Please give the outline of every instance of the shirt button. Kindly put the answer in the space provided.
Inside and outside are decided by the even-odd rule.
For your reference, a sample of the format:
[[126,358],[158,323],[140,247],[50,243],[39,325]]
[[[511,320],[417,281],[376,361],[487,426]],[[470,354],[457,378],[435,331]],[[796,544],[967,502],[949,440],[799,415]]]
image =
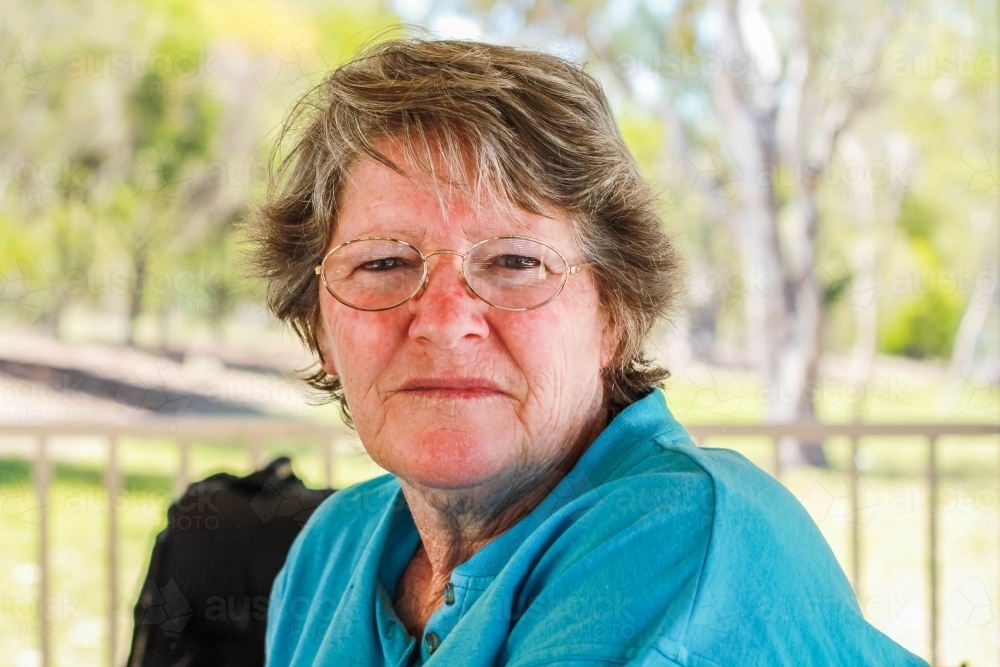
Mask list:
[[444,601],[446,605],[453,605],[455,601],[455,592],[453,584],[449,582],[446,585],[444,589]]
[[430,632],[425,635],[425,648],[429,654],[433,654],[437,649],[440,645],[440,637],[434,632]]

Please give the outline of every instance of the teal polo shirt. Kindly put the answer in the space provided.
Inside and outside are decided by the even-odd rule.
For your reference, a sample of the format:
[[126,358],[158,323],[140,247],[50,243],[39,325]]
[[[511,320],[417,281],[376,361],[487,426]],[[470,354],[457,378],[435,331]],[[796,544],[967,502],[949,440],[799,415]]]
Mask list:
[[272,588],[267,627],[267,666],[379,666],[583,666],[612,665],[685,667],[927,665],[865,622],[851,587],[814,522],[786,489],[735,451],[697,447],[668,410],[662,391],[655,390],[620,413],[590,446],[573,469],[534,510],[454,570],[441,607],[431,616],[419,641],[406,633],[393,609],[395,589],[420,540],[397,478],[387,475],[336,493],[318,508],[296,540]]

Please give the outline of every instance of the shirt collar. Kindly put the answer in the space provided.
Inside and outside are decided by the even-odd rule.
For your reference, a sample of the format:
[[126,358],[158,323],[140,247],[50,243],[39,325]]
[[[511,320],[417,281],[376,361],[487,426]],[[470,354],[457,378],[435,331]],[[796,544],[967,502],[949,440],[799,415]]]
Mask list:
[[587,449],[574,467],[533,510],[504,533],[489,543],[456,569],[454,575],[475,578],[496,576],[523,542],[549,517],[568,503],[598,488],[629,456],[636,448],[651,439],[669,432],[683,432],[683,428],[674,418],[667,407],[662,390],[654,387],[648,394],[620,412]]

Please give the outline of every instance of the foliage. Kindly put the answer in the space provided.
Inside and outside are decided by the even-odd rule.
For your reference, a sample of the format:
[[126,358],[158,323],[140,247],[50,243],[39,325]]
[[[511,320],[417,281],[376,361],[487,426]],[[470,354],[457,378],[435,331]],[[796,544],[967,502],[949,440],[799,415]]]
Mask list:
[[0,0],[0,65],[4,81],[0,101],[7,112],[0,121],[0,225],[5,241],[0,263],[0,315],[25,320],[66,336],[65,315],[74,308],[117,315],[107,321],[107,339],[163,345],[171,343],[170,320],[216,324],[241,301],[259,304],[258,292],[239,262],[237,224],[265,183],[269,140],[285,109],[327,71],[393,22],[375,2],[273,5],[263,2],[168,0],[20,3]]
[[[903,272],[898,278],[897,292],[905,295],[889,312],[882,333],[881,348],[891,354],[899,354],[914,358],[938,357],[947,358],[951,352],[955,334],[964,310],[964,304],[959,292],[955,276],[942,270],[940,258],[934,248],[926,238],[915,240],[911,245],[919,268],[916,272]],[[921,217],[912,215],[903,217],[912,226],[918,225]]]
[[891,354],[899,354],[914,358],[936,357],[945,359],[950,355],[954,338],[962,312],[961,304],[952,296],[944,294],[939,291],[933,291],[919,297],[914,297],[900,305],[884,329],[882,346],[885,351]]
[[[256,0],[141,0],[48,0],[36,3],[0,0],[0,104],[7,113],[0,115],[0,314],[72,335],[66,314],[83,309],[107,320],[107,337],[160,345],[201,324],[216,327],[243,304],[260,305],[259,291],[242,267],[236,224],[264,186],[267,154],[278,120],[297,97],[367,41],[401,33],[397,19],[376,0],[272,3]],[[888,16],[896,5],[850,6],[803,0],[779,0],[759,4],[782,71],[793,72],[798,30],[804,28],[809,70],[804,92],[827,104],[852,84],[871,92],[871,102],[844,132],[861,153],[836,150],[816,186],[815,280],[820,300],[834,312],[827,346],[842,351],[856,342],[858,326],[838,324],[858,317],[856,290],[865,289],[855,259],[869,232],[878,238],[874,273],[881,352],[945,357],[970,294],[964,287],[919,293],[892,289],[897,277],[978,274],[989,266],[998,243],[995,207],[997,192],[997,65],[994,11],[967,0],[916,0],[888,26],[885,47],[877,63],[866,29]],[[791,210],[812,173],[780,159],[752,173],[739,169],[719,105],[726,70],[739,64],[713,59],[724,3],[647,0],[542,0],[526,3],[462,0],[446,2],[392,4],[405,20],[436,30],[458,16],[492,39],[552,49],[582,61],[605,84],[638,161],[663,198],[665,216],[691,261],[690,339],[696,354],[712,359],[718,350],[746,347],[747,318],[759,304],[747,300],[753,271],[738,233],[745,197],[755,178],[774,178],[775,207]],[[782,244],[795,244],[794,216],[781,217]],[[1000,331],[986,330],[980,349],[996,349]],[[749,43],[762,63],[769,57],[757,33]],[[799,120],[816,123],[817,108],[807,107]],[[740,91],[750,98],[767,87]]]

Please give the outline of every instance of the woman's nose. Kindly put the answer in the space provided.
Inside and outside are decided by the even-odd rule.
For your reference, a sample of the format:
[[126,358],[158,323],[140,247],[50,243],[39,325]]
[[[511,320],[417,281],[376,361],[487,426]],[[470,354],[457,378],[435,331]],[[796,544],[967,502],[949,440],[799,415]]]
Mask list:
[[489,329],[485,314],[490,306],[477,297],[468,286],[462,273],[462,258],[456,253],[433,253],[441,256],[433,261],[428,261],[427,277],[421,291],[408,301],[408,308],[413,317],[408,334],[413,338],[423,338],[443,349],[453,349],[463,341],[483,339],[488,336]]

